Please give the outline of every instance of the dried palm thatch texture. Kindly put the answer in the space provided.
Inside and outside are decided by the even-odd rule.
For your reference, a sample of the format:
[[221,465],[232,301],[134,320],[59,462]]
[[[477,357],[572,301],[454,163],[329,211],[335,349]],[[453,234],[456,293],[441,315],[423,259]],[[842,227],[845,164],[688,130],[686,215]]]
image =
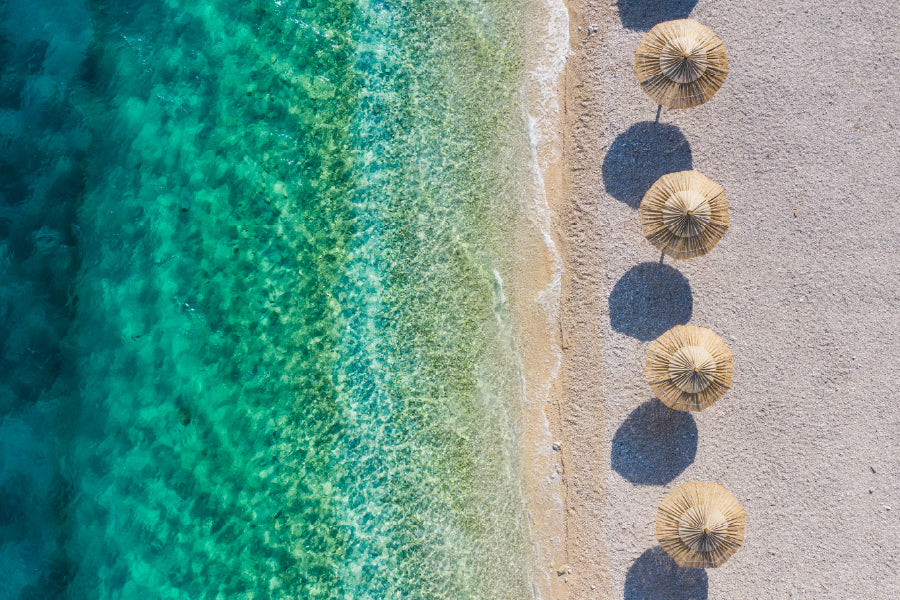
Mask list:
[[684,411],[701,411],[714,403],[731,387],[733,370],[733,355],[721,339],[711,330],[699,327],[679,325],[671,329],[652,342],[648,347],[645,370],[647,380],[651,388],[660,400],[672,409]]
[[642,200],[640,210],[643,234],[654,246],[675,259],[690,258],[707,254],[726,233],[730,224],[727,204],[723,188],[701,173],[692,170],[666,174],[653,184]]
[[718,567],[734,554],[743,542],[746,519],[745,512],[735,497],[719,484],[708,482],[687,482],[673,490],[658,507],[656,522],[657,539],[662,547],[680,567],[703,568]]
[[639,83],[646,93],[658,103],[671,108],[679,109],[695,107],[708,101],[724,83],[728,73],[728,66],[725,45],[710,29],[692,19],[670,21],[658,24],[643,38],[636,52],[635,70]]

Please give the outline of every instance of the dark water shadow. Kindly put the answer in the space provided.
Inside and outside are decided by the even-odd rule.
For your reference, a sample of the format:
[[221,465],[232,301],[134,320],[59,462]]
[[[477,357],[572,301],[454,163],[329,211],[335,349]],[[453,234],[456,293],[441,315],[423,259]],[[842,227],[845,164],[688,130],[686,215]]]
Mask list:
[[663,485],[672,481],[692,463],[696,455],[698,437],[697,428],[693,417],[690,413],[672,410],[655,398],[639,406],[631,413],[617,430],[612,441],[611,466],[622,477],[637,485]]
[[692,169],[692,155],[690,145],[680,129],[672,125],[650,121],[644,121],[631,126],[614,140],[603,161],[602,170],[604,188],[608,194],[634,208],[638,208],[643,196],[654,182],[661,176],[669,173]]
[[624,590],[624,600],[708,600],[708,578],[705,569],[680,568],[675,562],[661,547],[658,546],[644,552],[629,569],[626,575]]
[[[48,15],[52,3],[35,3],[33,10],[6,10],[6,3],[0,0],[0,112],[10,108],[23,118],[24,127],[4,127],[0,132],[0,266],[0,427],[0,598],[45,599],[66,597],[65,583],[76,570],[74,551],[69,543],[73,526],[74,481],[78,481],[84,447],[75,455],[66,451],[77,436],[80,421],[93,422],[94,408],[83,403],[80,365],[88,358],[76,351],[84,344],[78,326],[82,313],[78,309],[82,241],[79,216],[91,172],[90,166],[91,126],[93,99],[79,92],[78,63],[91,38],[91,12],[75,3],[54,18],[68,26],[35,27],[33,21]],[[45,88],[52,81],[54,93],[34,93]]]
[[650,29],[657,24],[669,20],[687,18],[699,0],[618,0],[619,14],[622,24],[625,28],[644,31]]
[[674,326],[687,323],[691,317],[693,303],[691,289],[687,278],[671,266],[653,262],[646,262],[633,267],[620,278],[613,288],[608,301],[611,324],[614,330],[643,341],[652,340]]

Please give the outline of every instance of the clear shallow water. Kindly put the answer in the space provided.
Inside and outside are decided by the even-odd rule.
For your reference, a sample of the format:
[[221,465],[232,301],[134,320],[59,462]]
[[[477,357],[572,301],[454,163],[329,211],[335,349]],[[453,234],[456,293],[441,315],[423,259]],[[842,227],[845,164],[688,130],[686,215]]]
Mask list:
[[91,2],[1,2],[0,157],[0,366],[0,598],[522,598],[531,596],[530,561],[519,478],[520,372],[498,268],[520,221],[528,158],[521,90],[520,0],[301,1]]

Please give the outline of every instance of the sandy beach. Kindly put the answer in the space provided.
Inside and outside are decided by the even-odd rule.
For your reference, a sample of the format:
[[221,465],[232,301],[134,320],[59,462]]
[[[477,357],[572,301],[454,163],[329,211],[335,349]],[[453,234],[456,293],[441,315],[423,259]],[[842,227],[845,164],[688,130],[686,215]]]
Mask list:
[[[900,597],[900,410],[896,401],[900,376],[900,270],[897,262],[900,170],[900,80],[899,5],[893,1],[799,0],[760,4],[736,0],[569,0],[571,45],[564,86],[566,119],[563,192],[554,195],[554,233],[565,262],[560,320],[563,361],[555,392],[559,413],[552,418],[564,468],[567,565],[559,566],[559,597],[649,599],[845,598],[888,599]],[[731,74],[711,102],[689,111],[661,110],[639,87],[633,73],[633,54],[643,34],[659,21],[690,16],[710,27],[726,42]],[[716,481],[737,496],[748,514],[745,545],[722,567],[705,571],[677,569],[655,542],[655,508],[669,491],[684,481]],[[732,228],[710,255],[682,261],[665,258],[642,237],[637,207],[643,194],[659,175],[694,168],[725,187]],[[672,326],[686,323],[713,328],[734,351],[734,386],[717,404],[699,414],[671,412],[654,399],[643,373],[647,343]]]

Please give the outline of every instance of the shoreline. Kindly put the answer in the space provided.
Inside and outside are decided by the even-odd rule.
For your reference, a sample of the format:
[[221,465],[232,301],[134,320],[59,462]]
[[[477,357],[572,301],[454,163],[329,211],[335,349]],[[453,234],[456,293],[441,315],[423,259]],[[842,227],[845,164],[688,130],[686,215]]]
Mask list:
[[557,438],[554,387],[560,371],[562,356],[557,328],[563,260],[554,229],[552,214],[556,191],[561,189],[564,101],[562,79],[570,50],[568,10],[563,0],[547,0],[530,4],[525,18],[527,38],[535,42],[523,45],[524,70],[523,81],[529,149],[530,181],[526,183],[527,197],[511,267],[515,289],[512,309],[521,364],[523,410],[520,442],[522,450],[522,482],[527,522],[532,546],[533,591],[535,600],[550,600],[564,597],[564,584],[555,572],[567,563],[564,514],[565,493],[563,488],[560,453],[555,450]]
[[[609,461],[600,439],[606,427],[599,392],[603,354],[600,333],[603,294],[594,293],[602,283],[600,234],[585,225],[597,220],[584,214],[598,209],[587,189],[594,174],[590,165],[602,156],[586,142],[600,123],[600,91],[592,72],[599,63],[591,58],[588,27],[612,16],[609,8],[592,1],[578,8],[571,0],[556,0],[566,13],[567,47],[564,65],[555,80],[553,95],[559,110],[544,127],[553,130],[535,154],[535,161],[545,163],[540,174],[546,213],[544,223],[529,219],[527,237],[537,230],[549,238],[545,249],[559,260],[555,306],[542,306],[535,299],[545,295],[553,284],[553,257],[516,260],[517,301],[514,306],[522,359],[526,406],[523,481],[540,581],[536,583],[536,599],[545,600],[592,598],[608,586],[609,577],[604,547],[592,535],[590,523],[595,522],[603,505],[602,490],[587,488],[596,467]],[[533,94],[528,106],[534,106]]]

